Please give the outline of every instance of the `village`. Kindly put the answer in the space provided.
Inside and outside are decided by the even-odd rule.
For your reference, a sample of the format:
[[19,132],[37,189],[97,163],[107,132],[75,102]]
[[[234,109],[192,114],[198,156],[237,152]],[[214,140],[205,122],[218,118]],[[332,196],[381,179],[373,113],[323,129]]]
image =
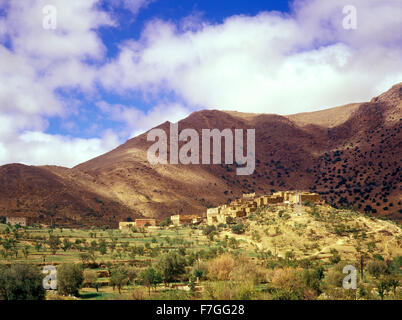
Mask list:
[[[217,207],[207,209],[204,215],[194,214],[181,214],[171,215],[170,219],[173,226],[192,225],[196,225],[205,222],[210,225],[218,224],[222,223],[225,224],[232,219],[243,218],[247,219],[249,215],[255,212],[258,208],[268,206],[284,206],[282,207],[295,206],[299,206],[306,203],[317,204],[324,204],[324,200],[322,200],[318,194],[301,191],[279,191],[269,195],[258,196],[254,193],[243,194],[242,198],[232,201],[228,204],[224,204]],[[147,228],[151,230],[157,230],[162,219],[152,218],[141,218],[134,221],[124,221],[119,222],[119,230],[124,231],[128,231],[132,228]],[[32,219],[28,217],[10,215],[5,217],[7,224],[13,225],[17,225],[25,227],[32,224]]]
[[[8,268],[17,268],[22,262],[32,267],[32,272],[42,266],[52,266],[57,269],[57,277],[63,279],[65,269],[70,268],[81,277],[72,284],[70,275],[61,282],[69,284],[44,293],[46,299],[70,299],[72,294],[78,299],[88,300],[127,299],[262,299],[348,299],[351,295],[364,299],[400,299],[401,291],[396,281],[400,267],[402,235],[399,227],[391,222],[369,217],[349,209],[337,209],[325,203],[318,194],[300,191],[280,191],[269,195],[243,194],[237,199],[213,208],[205,208],[203,214],[180,214],[166,215],[163,219],[143,218],[132,221],[122,221],[115,228],[68,228],[56,226],[50,228],[39,225],[29,217],[5,216],[0,225],[0,264]],[[337,280],[344,277],[342,270],[345,263],[350,261],[353,265],[360,265],[364,253],[364,278],[358,284],[364,287],[363,297],[356,292],[344,290]],[[295,290],[283,291],[289,284],[297,286]],[[317,276],[314,283],[310,282],[312,274]],[[396,290],[391,289],[389,280],[396,286]],[[289,282],[276,282],[279,277]],[[384,284],[389,287],[383,291]]]
[[[204,216],[193,214],[171,215],[170,218],[173,226],[190,225],[195,225],[205,221],[209,225],[219,224],[221,223],[225,224],[232,219],[242,218],[246,218],[260,207],[275,205],[274,206],[299,206],[306,203],[317,204],[324,204],[319,195],[315,193],[296,191],[280,191],[269,195],[265,195],[257,197],[255,193],[243,194],[242,199],[237,199],[231,202],[214,208],[208,208]],[[147,218],[145,219],[137,219],[133,222],[119,222],[119,229],[122,231],[127,231],[134,227],[137,228],[143,228],[158,229],[159,219]]]

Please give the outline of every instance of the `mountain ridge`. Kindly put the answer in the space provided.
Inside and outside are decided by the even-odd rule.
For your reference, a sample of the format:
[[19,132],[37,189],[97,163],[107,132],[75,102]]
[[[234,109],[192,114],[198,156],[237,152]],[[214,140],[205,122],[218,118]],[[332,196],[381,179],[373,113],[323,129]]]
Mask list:
[[[205,213],[206,208],[241,196],[243,192],[269,193],[273,191],[298,189],[319,192],[325,200],[338,207],[354,206],[357,210],[386,216],[401,221],[401,168],[402,140],[401,128],[402,82],[368,102],[355,103],[313,112],[284,116],[272,114],[245,114],[234,111],[204,110],[195,112],[178,122],[179,130],[192,127],[201,135],[202,128],[233,129],[243,129],[256,128],[256,169],[252,176],[235,176],[235,165],[161,165],[151,166],[147,161],[146,150],[154,142],[148,142],[145,133],[129,140],[112,151],[71,168],[53,166],[27,166],[11,164],[0,167],[0,210],[7,214],[28,214],[46,222],[60,216],[60,223],[76,225],[85,224],[116,225],[118,221],[143,216],[162,218],[172,214]],[[37,180],[41,182],[48,194],[55,194],[54,199],[40,200]],[[167,121],[157,126],[169,134],[171,124]],[[97,219],[93,218],[99,210],[103,210]],[[8,170],[14,166],[18,166],[15,172]],[[73,203],[67,204],[63,195]],[[22,199],[26,205],[21,207]],[[36,195],[30,198],[29,193]]]

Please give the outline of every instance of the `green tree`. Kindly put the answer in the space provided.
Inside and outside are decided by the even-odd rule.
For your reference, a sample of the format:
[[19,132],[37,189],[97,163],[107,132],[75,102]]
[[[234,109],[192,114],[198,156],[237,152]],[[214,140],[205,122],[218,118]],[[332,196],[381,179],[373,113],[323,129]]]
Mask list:
[[61,243],[59,237],[52,235],[49,236],[48,244],[51,251],[53,255],[56,254],[57,250],[58,250]]
[[119,294],[121,294],[121,290],[124,285],[126,285],[129,280],[128,273],[126,269],[122,268],[117,268],[119,269],[112,270],[111,275],[110,282],[113,287],[114,290],[116,286],[118,288]]
[[98,250],[101,255],[105,255],[107,252],[107,244],[105,240],[103,239],[102,238],[99,242],[98,246]]
[[45,291],[42,284],[43,276],[38,267],[27,264],[15,264],[8,267],[0,264],[0,300],[42,300],[45,296]]
[[9,255],[16,251],[16,247],[17,241],[14,239],[7,238],[2,241],[2,245],[7,254],[8,255]]
[[64,238],[63,241],[63,245],[62,247],[63,251],[66,251],[71,248],[72,244],[69,240],[70,239]]
[[82,268],[77,264],[61,264],[57,269],[57,280],[58,290],[61,294],[78,296],[79,292],[84,280]]
[[83,273],[83,285],[86,287],[95,287],[97,290],[98,291],[97,283],[98,277],[97,272],[94,270],[89,269],[85,269]]
[[317,295],[321,293],[321,281],[324,277],[324,270],[321,266],[313,269],[304,269],[301,275],[301,278],[305,286],[311,288],[316,291]]
[[39,241],[38,240],[35,244],[35,249],[38,253],[42,247],[42,243]]
[[209,236],[207,235],[212,234],[216,233],[216,227],[213,225],[206,225],[203,229],[203,231],[202,229],[204,235]]
[[137,277],[138,272],[136,268],[134,267],[127,267],[126,269],[127,271],[128,281],[133,284],[134,284],[134,281]]
[[158,284],[162,282],[162,273],[158,270],[153,269],[155,268],[149,267],[148,268],[141,272],[140,275],[140,280],[143,285],[147,287],[148,287],[149,294],[150,296],[150,291],[151,287],[154,287],[155,289]]
[[79,256],[81,260],[83,265],[88,265],[91,259],[90,255],[91,254],[87,253],[83,252],[85,253],[80,253]]
[[26,245],[25,245],[22,250],[24,255],[25,259],[27,259],[29,254],[29,250],[30,246]]
[[162,255],[158,260],[156,265],[158,270],[160,270],[162,274],[163,280],[166,283],[174,281],[177,277],[185,272],[185,268],[186,262],[184,257],[176,252],[169,252],[169,253]]
[[166,227],[170,225],[172,223],[170,217],[167,217],[167,218],[162,221],[161,221],[159,225],[162,227]]

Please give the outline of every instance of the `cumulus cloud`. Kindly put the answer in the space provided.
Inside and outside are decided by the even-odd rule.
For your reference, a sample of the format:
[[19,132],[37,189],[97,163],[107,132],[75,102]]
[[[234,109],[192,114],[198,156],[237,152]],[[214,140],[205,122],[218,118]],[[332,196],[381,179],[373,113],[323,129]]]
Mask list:
[[[98,32],[101,27],[118,27],[118,20],[100,4],[108,3],[109,7],[129,10],[133,16],[154,0],[50,0],[10,1],[0,0],[0,135],[0,163],[19,162],[30,164],[55,164],[72,166],[109,150],[118,144],[119,139],[135,136],[167,120],[174,122],[184,117],[194,110],[212,108],[242,111],[287,114],[314,110],[369,99],[402,80],[402,8],[399,0],[352,0],[357,12],[357,30],[343,29],[343,7],[350,4],[351,0],[293,0],[291,13],[262,12],[255,16],[240,15],[229,17],[219,24],[210,23],[198,14],[193,14],[177,23],[155,19],[146,24],[139,39],[131,39],[118,44],[119,51],[116,59],[108,60],[106,44]],[[88,130],[102,131],[95,119],[103,116],[123,124],[118,134],[109,131],[92,139],[86,139],[45,133],[51,117],[64,117],[63,126],[74,133],[78,125],[67,118],[70,113],[95,120],[86,124]],[[154,106],[143,111],[134,103],[126,105],[107,103],[109,92],[126,98],[132,96],[144,97],[145,102],[155,101]],[[42,25],[44,5],[53,5],[57,10],[57,29],[45,30]],[[80,92],[86,101],[77,104],[77,96],[59,93],[66,92]],[[85,110],[86,104],[95,103],[100,114],[95,116],[92,109]]]
[[119,142],[118,137],[112,131],[108,131],[100,138],[85,139],[79,138],[74,138],[58,135],[52,135],[44,133],[40,131],[26,131],[11,141],[9,140],[0,142],[0,164],[15,162],[31,165],[46,165],[50,164],[71,167],[102,154],[118,146]]
[[[77,88],[87,94],[94,94],[94,81],[97,74],[96,67],[85,62],[89,59],[100,61],[105,58],[106,48],[95,30],[102,26],[114,26],[115,22],[104,12],[96,8],[98,0],[78,1],[50,0],[34,0],[30,1],[0,1],[0,8],[3,14],[0,18],[0,164],[11,162],[20,162],[28,164],[55,164],[71,166],[107,151],[118,144],[111,133],[105,133],[103,137],[92,139],[80,139],[47,134],[44,133],[48,125],[47,116],[64,116],[76,110],[74,99],[60,96],[58,90],[64,88]],[[57,29],[47,31],[43,26],[44,13],[43,9],[47,4],[56,7]]]
[[127,41],[122,47],[119,57],[102,68],[102,83],[105,88],[118,91],[131,90],[157,95],[172,91],[188,105],[200,108],[216,108],[243,111],[287,114],[306,111],[358,101],[366,100],[386,89],[394,83],[402,80],[401,35],[397,30],[402,30],[402,7],[394,0],[353,1],[357,9],[358,25],[357,30],[344,30],[343,25],[343,7],[351,1],[295,0],[292,13],[263,12],[255,16],[240,15],[227,18],[222,24],[210,24],[205,22],[192,30],[170,22],[155,20],[149,23],[138,41]]
[[148,5],[155,0],[114,0],[112,1],[113,5],[117,5],[115,4],[122,6],[127,9],[131,11],[133,14],[137,14],[140,9],[147,6]]
[[184,118],[190,114],[191,110],[178,103],[166,104],[159,104],[146,111],[143,111],[133,106],[129,106],[118,104],[110,104],[104,101],[98,101],[96,104],[103,113],[107,115],[111,119],[125,124],[118,133],[123,137],[127,137],[131,138],[143,133],[152,128],[166,121],[176,122]]
[[[56,90],[63,87],[73,87],[88,91],[93,91],[93,85],[96,75],[96,68],[86,63],[87,59],[98,60],[104,58],[106,49],[101,39],[96,33],[96,29],[102,26],[111,26],[115,24],[106,13],[95,8],[98,0],[78,1],[50,0],[35,0],[31,1],[8,1],[0,3],[1,8],[5,13],[0,19],[0,110],[35,114],[52,115],[63,113],[60,97],[56,95]],[[43,27],[44,14],[43,8],[50,5],[55,8],[57,26],[55,30],[48,30]]]

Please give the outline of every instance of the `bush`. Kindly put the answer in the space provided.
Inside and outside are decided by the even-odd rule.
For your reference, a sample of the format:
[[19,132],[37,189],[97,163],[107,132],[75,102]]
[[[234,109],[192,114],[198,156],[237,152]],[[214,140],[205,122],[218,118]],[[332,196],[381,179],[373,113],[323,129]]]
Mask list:
[[82,268],[77,264],[61,264],[57,269],[57,278],[58,292],[64,295],[71,295],[78,296],[79,292],[84,280]]
[[340,288],[343,286],[343,279],[345,278],[346,274],[343,273],[343,269],[346,264],[344,263],[339,263],[329,271],[325,277],[325,280],[326,284],[333,287]]
[[159,226],[164,227],[165,227],[169,226],[172,222],[170,218],[171,217],[167,217],[167,218],[160,222]]
[[45,291],[42,283],[43,279],[43,275],[36,266],[25,264],[15,264],[10,267],[0,266],[0,300],[42,300],[45,296]]
[[203,230],[203,234],[207,236],[212,233],[216,232],[216,227],[213,225],[207,225],[203,228],[202,232]]
[[383,276],[378,280],[377,287],[378,293],[382,300],[383,299],[385,295],[390,293],[391,289],[393,290],[394,294],[395,294],[397,286],[399,285],[399,281],[400,281],[397,277],[391,276]]
[[373,258],[376,260],[384,261],[384,258],[379,254],[373,254]]
[[202,280],[206,279],[206,278],[208,274],[208,265],[204,262],[198,262],[194,265],[193,269],[193,273],[192,271],[193,276]]
[[379,278],[379,276],[384,274],[387,270],[388,266],[387,265],[384,261],[379,260],[375,260],[370,262],[367,264],[367,269],[370,274],[376,278]]
[[271,298],[275,300],[290,300],[303,299],[303,284],[299,275],[301,270],[288,267],[283,268],[278,268],[268,273],[269,279],[270,277],[272,287],[271,290],[272,293]]
[[341,258],[340,254],[339,253],[336,249],[332,248],[334,249],[331,249],[330,251],[332,255],[329,259],[332,264],[336,264],[340,262]]
[[254,298],[256,294],[254,288],[253,284],[249,281],[243,282],[239,282],[218,281],[216,282],[210,282],[206,283],[204,288],[203,295],[202,299],[215,300],[248,300]]
[[208,278],[212,280],[229,280],[230,278],[230,274],[233,269],[235,265],[235,261],[231,255],[229,254],[223,254],[211,260],[208,264]]
[[236,257],[235,261],[235,265],[233,269],[230,274],[230,278],[233,280],[243,282],[249,282],[255,284],[262,283],[260,282],[265,282],[265,276],[266,272],[263,268],[258,266],[249,258],[243,255]]
[[323,279],[324,275],[324,271],[322,267],[318,267],[314,269],[303,270],[302,274],[301,275],[302,280],[305,286],[314,290],[316,294],[320,294],[321,292],[321,288],[320,281]]
[[389,266],[389,272],[392,274],[397,274],[401,275],[402,273],[402,256],[396,256],[391,262]]
[[232,232],[236,234],[243,234],[246,230],[246,226],[242,223],[238,223],[240,224],[236,224],[232,226],[231,227]]

